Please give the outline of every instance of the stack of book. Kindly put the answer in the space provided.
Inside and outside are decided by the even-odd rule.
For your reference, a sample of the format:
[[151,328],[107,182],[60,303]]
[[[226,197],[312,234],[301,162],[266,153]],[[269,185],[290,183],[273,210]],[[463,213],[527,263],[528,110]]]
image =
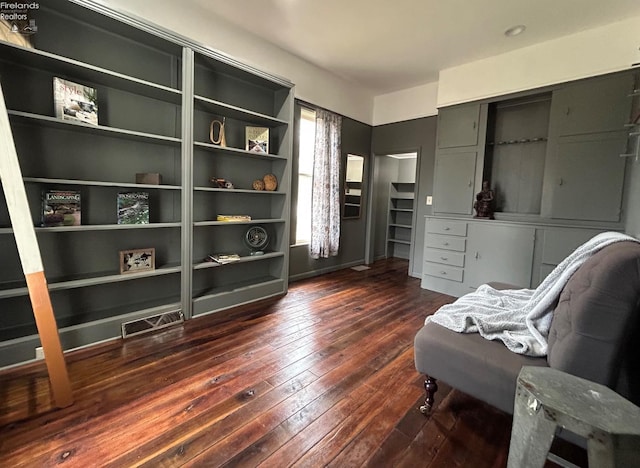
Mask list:
[[240,256],[237,254],[215,254],[213,255],[208,255],[205,261],[210,262],[214,262],[220,264],[225,264],[234,262],[240,260]]
[[225,215],[219,214],[221,215],[217,215],[217,221],[228,222],[242,222],[251,221],[251,216],[247,215]]

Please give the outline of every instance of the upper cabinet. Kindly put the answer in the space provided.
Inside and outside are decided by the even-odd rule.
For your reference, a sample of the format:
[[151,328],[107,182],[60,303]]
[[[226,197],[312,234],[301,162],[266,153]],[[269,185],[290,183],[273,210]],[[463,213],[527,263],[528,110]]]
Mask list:
[[559,89],[553,91],[552,122],[554,132],[559,136],[595,133],[600,132],[619,131],[623,129],[625,124],[629,122],[630,102],[628,96],[633,88],[633,79],[631,74],[623,73],[610,76],[596,78],[566,85]]
[[482,167],[484,150],[479,143],[482,139],[480,135],[484,135],[484,127],[486,123],[487,106],[474,103],[439,109],[437,135],[438,147],[436,151],[436,157],[434,183],[434,213],[440,213],[468,215],[472,213],[474,188],[478,185],[477,175],[482,173]]
[[606,222],[620,222],[626,162],[620,155],[625,153],[627,141],[625,126],[630,120],[631,104],[629,95],[633,90],[633,76],[628,72],[583,81],[567,85],[553,92],[550,126],[551,137],[549,147],[547,177],[545,181],[551,195],[548,206],[550,218]]
[[625,140],[624,135],[619,132],[607,132],[559,138],[556,148],[556,168],[557,174],[553,181],[552,217],[564,219],[606,221],[616,222],[620,220],[625,167],[625,159],[618,157],[624,148]]
[[439,110],[438,127],[438,142],[434,175],[434,214],[473,215],[474,195],[479,192],[483,181],[488,181],[495,193],[496,216],[502,219],[550,219],[606,223],[613,228],[621,227],[626,165],[638,145],[637,107],[632,111],[633,96],[638,93],[632,72],[622,72],[565,84],[536,93],[524,93],[516,97],[456,106]]
[[447,148],[467,146],[475,146],[478,142],[478,137],[480,113],[480,104],[469,104],[440,109],[438,115],[438,132],[437,136],[438,148]]

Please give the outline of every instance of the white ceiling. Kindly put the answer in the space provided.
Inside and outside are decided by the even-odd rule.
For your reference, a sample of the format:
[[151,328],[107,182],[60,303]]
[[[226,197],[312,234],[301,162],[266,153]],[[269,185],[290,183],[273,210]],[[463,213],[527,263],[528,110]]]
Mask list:
[[[217,16],[318,66],[380,94],[407,88],[437,80],[439,70],[632,17],[640,15],[640,0],[189,0]],[[523,34],[509,39],[503,33],[509,27],[523,23],[527,28]]]

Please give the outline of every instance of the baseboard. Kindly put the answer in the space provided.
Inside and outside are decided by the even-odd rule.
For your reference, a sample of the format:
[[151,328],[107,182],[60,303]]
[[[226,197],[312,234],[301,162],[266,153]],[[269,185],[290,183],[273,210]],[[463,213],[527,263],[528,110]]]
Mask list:
[[289,282],[293,282],[325,274],[363,264],[365,259],[360,259],[355,261],[333,266],[311,271],[289,276]]

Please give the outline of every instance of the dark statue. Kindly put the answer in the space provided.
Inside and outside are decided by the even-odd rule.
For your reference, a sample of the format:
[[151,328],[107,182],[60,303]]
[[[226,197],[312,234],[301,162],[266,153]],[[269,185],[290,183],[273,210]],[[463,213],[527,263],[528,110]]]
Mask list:
[[476,211],[474,218],[494,219],[495,196],[494,191],[490,189],[490,185],[488,181],[483,181],[482,186],[482,190],[476,196],[476,200],[474,203],[474,208]]

